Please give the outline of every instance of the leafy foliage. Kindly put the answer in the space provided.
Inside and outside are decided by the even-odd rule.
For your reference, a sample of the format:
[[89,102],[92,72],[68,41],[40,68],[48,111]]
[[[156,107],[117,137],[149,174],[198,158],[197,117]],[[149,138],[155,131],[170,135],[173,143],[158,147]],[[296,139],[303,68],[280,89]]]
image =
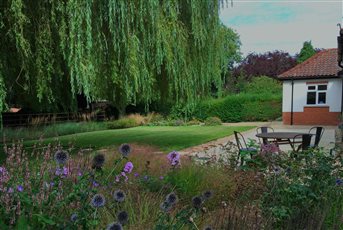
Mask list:
[[282,86],[281,82],[278,81],[273,79],[266,76],[259,76],[261,77],[256,77],[252,79],[253,80],[245,85],[244,86],[243,90],[245,93],[252,94],[263,94],[280,95],[281,97],[282,91]]
[[301,63],[303,62],[314,55],[315,53],[316,55],[316,50],[314,48],[311,43],[311,41],[305,41],[301,50],[297,57],[297,63]]
[[280,74],[296,65],[296,61],[294,57],[292,57],[289,53],[281,51],[275,51],[271,52],[267,52],[262,54],[251,53],[247,55],[239,65],[234,69],[232,74],[233,80],[237,79],[241,74],[245,79],[250,81],[253,77],[262,76],[266,76],[270,77],[275,78]]
[[127,104],[145,103],[146,107],[154,100],[170,97],[174,102],[187,101],[194,101],[208,94],[212,83],[220,90],[222,85],[221,73],[226,71],[228,58],[235,58],[239,44],[238,35],[220,23],[218,12],[222,1],[202,1],[194,0],[160,1],[156,0],[122,1],[113,0],[103,1],[64,0],[60,1],[45,1],[3,0],[0,9],[0,32],[2,39],[0,46],[0,58],[1,70],[7,95],[6,100],[7,104],[18,104],[39,111],[75,110],[75,99],[78,94],[84,95],[88,101],[99,99],[109,99],[123,113]]
[[246,94],[239,94],[237,95],[231,95],[221,99],[214,99],[201,102],[198,106],[194,113],[195,117],[201,120],[204,120],[208,117],[218,117],[224,122],[256,121],[262,121],[273,120],[281,115],[281,95],[274,95],[266,94],[268,95]]
[[221,122],[220,118],[216,117],[209,117],[205,119],[204,124],[208,126],[213,126],[220,125],[222,124],[222,120]]

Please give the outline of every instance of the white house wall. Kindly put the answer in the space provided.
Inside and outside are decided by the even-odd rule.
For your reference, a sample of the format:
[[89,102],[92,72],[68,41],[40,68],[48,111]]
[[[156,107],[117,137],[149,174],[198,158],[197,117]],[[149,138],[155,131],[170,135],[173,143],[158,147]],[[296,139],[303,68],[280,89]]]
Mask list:
[[[306,104],[307,98],[307,86],[306,82],[319,82],[328,81],[327,96],[327,104],[324,106],[329,106],[329,112],[341,112],[342,88],[342,79],[335,78],[333,79],[318,79],[314,80],[310,79],[302,80],[294,80],[293,108],[293,112],[304,112],[304,106],[309,106]],[[292,89],[291,80],[283,80],[283,85],[282,112],[291,112],[291,101]],[[325,105],[310,105],[311,107],[316,106],[321,107]]]

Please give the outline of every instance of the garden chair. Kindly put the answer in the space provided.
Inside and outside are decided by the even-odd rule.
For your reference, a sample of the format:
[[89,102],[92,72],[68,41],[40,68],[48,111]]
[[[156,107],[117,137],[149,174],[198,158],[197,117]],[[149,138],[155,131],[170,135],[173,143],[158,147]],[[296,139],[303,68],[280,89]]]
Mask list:
[[310,144],[310,147],[315,148],[317,148],[322,137],[325,129],[322,127],[313,127],[309,130],[309,134],[314,134],[315,138],[314,139],[314,144]]
[[[257,134],[262,133],[274,132],[274,129],[272,127],[262,126],[263,127],[258,127],[256,130],[256,132]],[[262,143],[264,144],[268,144],[270,142],[266,139],[268,138],[261,138],[262,139]],[[261,144],[260,137],[259,140],[258,138],[260,144]]]
[[237,146],[239,151],[238,154],[237,159],[237,163],[238,163],[240,159],[240,162],[242,166],[244,163],[244,158],[247,156],[245,155],[250,155],[251,159],[252,157],[252,155],[257,153],[257,149],[252,147],[248,147],[243,135],[240,132],[234,131],[234,133],[236,141]]
[[[304,151],[308,150],[310,147],[312,135],[310,134],[301,134],[294,136],[292,145],[293,149],[295,152]],[[296,144],[298,144],[301,137],[301,142],[299,146],[295,149]]]

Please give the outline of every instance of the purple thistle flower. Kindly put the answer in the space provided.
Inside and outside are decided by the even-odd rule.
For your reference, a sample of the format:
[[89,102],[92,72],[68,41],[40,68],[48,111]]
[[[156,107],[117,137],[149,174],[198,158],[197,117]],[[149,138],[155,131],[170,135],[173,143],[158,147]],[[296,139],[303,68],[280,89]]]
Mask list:
[[18,191],[21,192],[24,190],[24,189],[22,185],[18,185],[17,188]]
[[127,173],[131,173],[133,169],[133,163],[131,162],[127,162],[125,165],[124,170],[123,171]]
[[165,201],[160,204],[160,208],[162,211],[167,213],[168,212],[172,209],[173,205],[167,201]]
[[105,156],[102,154],[98,154],[93,158],[92,167],[94,169],[101,169],[103,167],[105,160]]
[[13,193],[14,191],[15,190],[11,187],[9,188],[8,189],[7,193]]
[[107,224],[106,230],[123,230],[123,228],[121,224],[119,223],[112,223],[108,225]]
[[200,196],[196,196],[192,198],[192,203],[194,207],[198,209],[199,208],[200,208],[203,202],[202,198]]
[[96,208],[97,208],[101,207],[105,205],[105,197],[101,194],[95,194],[92,199],[91,201],[91,205]]
[[70,218],[71,222],[76,222],[78,217],[79,216],[75,213],[73,213]]
[[58,150],[55,154],[54,157],[55,161],[59,164],[65,164],[68,159],[68,154],[67,152],[62,150]]
[[125,199],[125,193],[121,190],[116,190],[113,195],[114,200],[118,202],[123,202]]
[[209,190],[208,190],[204,192],[203,191],[202,197],[204,200],[208,200],[209,199],[213,196],[213,192]]
[[137,173],[134,173],[134,176],[137,177],[139,176],[139,173],[135,172]]
[[127,157],[131,151],[131,148],[129,144],[122,144],[119,148],[119,152],[121,153],[123,157]]
[[120,211],[117,215],[118,222],[123,225],[125,225],[128,221],[129,220],[129,216],[127,212],[125,211]]
[[169,193],[166,197],[165,201],[166,201],[172,205],[175,205],[173,204],[177,203],[178,199],[177,195],[173,192],[171,193]]

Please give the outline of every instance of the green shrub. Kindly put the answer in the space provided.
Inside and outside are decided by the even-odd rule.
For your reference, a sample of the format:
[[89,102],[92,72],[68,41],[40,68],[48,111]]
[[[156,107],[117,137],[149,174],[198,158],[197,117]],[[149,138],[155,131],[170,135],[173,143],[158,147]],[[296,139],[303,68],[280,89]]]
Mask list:
[[186,125],[190,126],[195,125],[200,125],[201,123],[202,122],[197,119],[193,118],[192,120],[188,121]]
[[139,126],[134,118],[121,118],[121,119],[113,121],[108,123],[107,127],[109,128],[107,129],[118,129],[129,128]]
[[251,82],[248,83],[244,86],[243,91],[248,94],[262,94],[281,95],[282,93],[282,84],[278,81],[269,77],[265,76],[262,76],[258,77],[254,77]]
[[216,117],[209,117],[207,118],[206,118],[204,122],[206,126],[213,126],[220,125],[222,124],[222,120],[221,122],[220,118]]
[[239,94],[237,95],[231,95],[221,99],[213,99],[202,102],[198,105],[194,113],[194,115],[197,119],[204,120],[209,117],[218,117],[224,122],[230,122],[253,121],[260,121],[273,120],[281,116],[281,95],[272,95],[264,94],[260,95],[250,94]]

